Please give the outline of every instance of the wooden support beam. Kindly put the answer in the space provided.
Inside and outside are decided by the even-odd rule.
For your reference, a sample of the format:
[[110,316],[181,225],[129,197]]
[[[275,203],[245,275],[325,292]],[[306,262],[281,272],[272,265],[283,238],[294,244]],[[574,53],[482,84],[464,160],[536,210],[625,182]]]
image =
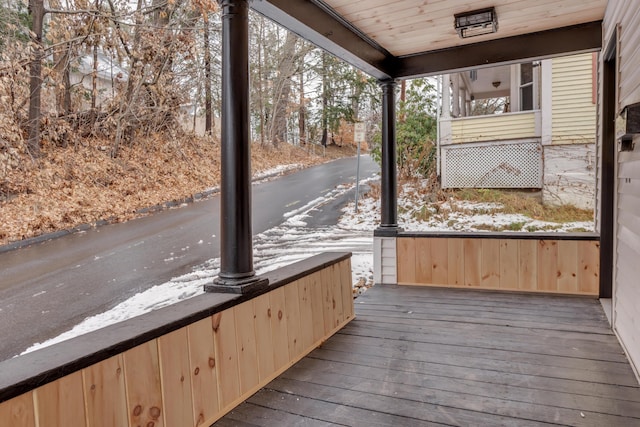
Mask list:
[[393,70],[397,68],[396,58],[341,17],[321,2],[315,1],[265,0],[255,0],[250,3],[252,9],[300,36],[310,42],[378,79],[382,80],[391,78]]
[[455,72],[476,68],[517,63],[576,53],[601,50],[602,22],[596,21],[589,23],[487,41],[413,55],[398,58],[400,66],[392,71],[395,78],[404,78]]

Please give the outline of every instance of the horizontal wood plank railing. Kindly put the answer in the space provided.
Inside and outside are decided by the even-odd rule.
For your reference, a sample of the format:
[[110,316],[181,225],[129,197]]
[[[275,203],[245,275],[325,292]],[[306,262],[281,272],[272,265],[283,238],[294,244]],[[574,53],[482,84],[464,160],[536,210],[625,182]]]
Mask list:
[[323,254],[267,274],[271,284],[265,292],[252,297],[224,294],[206,294],[56,345],[0,363],[0,427],[85,427],[104,426],[157,427],[208,426],[299,360],[347,323],[354,318],[352,293],[350,253]]
[[397,240],[397,284],[456,287],[467,287],[483,289],[587,295],[597,296],[599,291],[599,242],[597,236],[589,233],[563,234],[511,233],[400,233]]

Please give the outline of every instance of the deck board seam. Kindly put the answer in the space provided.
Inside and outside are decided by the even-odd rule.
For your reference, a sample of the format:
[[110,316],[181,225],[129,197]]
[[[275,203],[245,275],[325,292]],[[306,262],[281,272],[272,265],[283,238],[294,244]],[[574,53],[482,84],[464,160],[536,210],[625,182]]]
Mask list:
[[[288,411],[278,408],[267,406],[256,402],[252,402],[248,400],[244,403],[258,407],[268,409],[274,411],[302,417],[306,419],[309,419],[321,422],[330,423],[333,425],[349,427],[347,424],[338,423],[333,421],[329,421],[315,417],[304,415],[297,414],[294,412]],[[277,392],[282,394],[282,392],[275,390],[269,389],[265,386],[263,389]]]
[[[606,337],[611,337],[615,338],[615,334],[613,332],[609,333],[603,333],[587,331],[579,331],[567,329],[555,329],[543,328],[527,327],[508,324],[499,325],[457,320],[448,320],[446,323],[462,324],[467,325],[484,325],[498,327],[506,327],[515,329],[537,331],[537,330],[544,331],[558,332],[573,333],[589,335],[594,335]],[[380,317],[394,319],[406,319],[421,320],[433,322],[441,322],[443,321],[433,320],[428,318],[416,317],[404,317],[384,315]],[[359,317],[362,320],[371,321],[367,318],[374,315],[366,314],[360,314]]]
[[368,337],[389,340],[393,340],[401,342],[410,343],[428,344],[447,345],[462,348],[504,351],[513,353],[542,356],[560,357],[587,361],[606,362],[628,364],[628,362],[621,360],[616,360],[582,357],[559,354],[534,352],[494,347],[472,346],[461,344],[449,343],[449,344],[430,341],[421,341],[404,338],[402,339],[397,339],[384,337],[384,338],[363,334],[349,333],[346,331],[342,331],[341,334],[346,335]]
[[[493,417],[516,419],[526,421],[530,421],[550,425],[566,425],[564,424],[553,423],[546,421],[541,421],[536,419],[507,415],[460,407],[436,403],[432,403],[428,401],[414,399],[406,397],[396,397],[378,393],[374,391],[370,392],[357,391],[364,394],[369,394],[380,397],[396,399],[423,404],[439,408],[447,408],[455,410],[482,414]],[[335,385],[328,385],[308,380],[301,380],[284,376],[287,380],[296,382],[312,384],[324,387],[334,388],[347,391],[353,391],[352,389]],[[426,421],[432,423],[441,423],[430,419],[423,419],[404,416],[393,413],[381,411],[374,411],[386,414],[386,415],[399,416],[409,419],[414,419],[420,421]],[[343,405],[352,407],[351,405],[342,403]],[[303,397],[309,398],[307,395]],[[455,426],[459,424],[451,424]]]
[[[437,425],[455,427],[458,425],[456,424],[445,424],[417,418],[395,413],[364,408],[347,403],[343,403],[339,404],[350,408],[359,409],[386,415],[395,417],[402,418],[409,420],[424,421],[428,421],[433,423]],[[326,403],[336,405],[336,402],[315,397],[311,397],[299,394],[286,392],[267,386],[262,389],[269,391],[293,396],[297,396],[302,397],[308,399]],[[339,388],[343,390],[350,390],[345,388],[335,387],[333,388]],[[332,386],[327,386],[320,384],[315,384],[327,387],[334,387]],[[294,380],[299,382],[303,382],[305,381]],[[382,397],[388,397],[387,395]],[[316,383],[308,382],[314,384]]]
[[[592,381],[574,379],[542,375],[536,375],[524,373],[515,373],[487,368],[477,368],[469,367],[453,364],[442,363],[430,361],[431,362],[426,362],[414,359],[401,359],[408,362],[427,363],[434,365],[443,365],[445,366],[479,370],[504,374],[517,375],[526,377],[543,378],[569,382],[575,382],[589,384],[598,384],[618,388],[636,390],[640,389],[640,386],[632,386],[614,383],[608,383]],[[429,374],[445,378],[458,379],[461,377],[456,377],[440,374]],[[402,372],[415,373],[415,371],[401,369],[387,368]],[[331,361],[331,359],[322,359],[311,354],[306,357],[322,360]],[[477,380],[472,380],[475,381],[492,384],[502,384],[504,383]],[[540,390],[547,390],[535,387],[523,387],[521,388]],[[592,396],[597,396],[595,395],[577,393],[573,393],[577,395]],[[615,399],[633,402],[640,402],[640,401],[621,399]],[[342,362],[360,366],[367,366],[348,362]],[[335,352],[339,350],[331,350]]]
[[[601,415],[608,417],[625,417],[640,420],[640,417],[629,415],[622,415],[614,413],[598,411],[589,409],[547,404],[545,403],[532,403],[526,400],[509,399],[483,394],[466,393],[458,391],[455,392],[441,388],[421,386],[421,390],[429,391],[427,390],[451,394],[456,394],[462,396],[479,397],[493,400],[497,402],[525,404],[539,407],[560,409],[570,411],[580,411],[589,414]],[[370,394],[382,397],[393,398],[432,405],[438,407],[442,407],[465,411],[477,412],[493,416],[514,418],[528,421],[532,421],[546,423],[551,423],[540,419],[535,419],[528,417],[522,417],[502,414],[498,412],[493,412],[483,411],[466,408],[462,406],[446,405],[439,403],[434,403],[427,400],[419,400],[407,397],[400,397],[379,393],[373,391],[369,392],[358,390],[360,393]],[[285,374],[281,378],[327,387],[333,387],[345,390],[351,390],[349,388],[331,384],[329,385],[306,379],[302,380]],[[341,374],[349,377],[367,380],[372,380],[369,378],[355,375]],[[402,386],[402,383],[389,380],[385,380],[385,382]],[[373,380],[378,382],[381,380]]]

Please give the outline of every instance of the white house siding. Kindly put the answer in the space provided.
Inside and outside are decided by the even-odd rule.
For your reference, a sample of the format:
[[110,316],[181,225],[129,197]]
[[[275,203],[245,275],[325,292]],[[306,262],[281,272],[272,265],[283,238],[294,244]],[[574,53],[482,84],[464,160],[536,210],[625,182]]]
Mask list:
[[380,237],[376,236],[374,239],[374,282],[377,284],[397,284],[397,270],[396,247],[396,237]]
[[[618,153],[617,162],[617,186],[615,214],[616,222],[614,281],[614,327],[637,372],[640,367],[640,207],[640,138],[635,137],[636,147],[633,152]],[[619,25],[618,68],[619,72],[617,102],[618,110],[625,106],[640,102],[640,26],[640,9],[636,1],[616,0],[609,0],[603,24],[604,28],[604,39],[603,46],[608,46],[615,29]]]
[[550,87],[551,127],[551,145],[544,145],[544,175],[543,198],[544,203],[554,205],[570,204],[586,209],[593,209],[595,204],[595,147],[597,122],[596,107],[593,97],[593,53],[587,53],[556,58],[551,61],[551,71],[547,76],[552,78]]
[[555,205],[570,204],[585,209],[593,209],[595,201],[595,166],[596,162],[595,151],[595,144],[572,144],[568,145],[557,145],[543,146],[544,152],[544,175],[543,198],[544,203]]
[[466,143],[483,142],[505,140],[514,140],[526,138],[540,137],[539,122],[539,111],[527,111],[523,112],[490,115],[474,116],[451,119],[451,141],[441,141],[445,145],[449,143],[460,144]]
[[596,131],[596,105],[593,101],[593,53],[580,54],[552,59],[552,144],[578,144],[595,143]]

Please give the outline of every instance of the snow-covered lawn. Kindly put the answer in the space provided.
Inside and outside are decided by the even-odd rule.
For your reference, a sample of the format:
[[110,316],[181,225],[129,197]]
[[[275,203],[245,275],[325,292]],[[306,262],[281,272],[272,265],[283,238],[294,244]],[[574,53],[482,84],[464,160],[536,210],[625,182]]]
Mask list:
[[[361,198],[357,214],[353,202],[346,206],[337,225],[332,227],[309,227],[306,220],[314,210],[351,190],[354,186],[340,186],[302,207],[286,213],[282,224],[256,236],[254,243],[255,270],[260,274],[327,251],[349,251],[353,253],[352,264],[352,277],[355,295],[373,284],[372,232],[380,222],[380,200],[369,197]],[[491,227],[507,228],[514,223],[520,231],[535,230],[560,231],[577,230],[592,231],[595,224],[588,222],[557,224],[536,220],[517,214],[503,214],[499,212],[500,206],[495,204],[465,202],[452,200],[432,203],[421,202],[412,186],[404,185],[398,198],[399,222],[406,231],[481,231]],[[219,271],[219,259],[212,259],[192,272],[140,293],[101,314],[87,318],[72,329],[46,342],[34,345],[24,352],[29,352],[91,331],[192,297],[202,293],[204,284],[210,283]],[[416,220],[416,212],[426,209],[432,211],[427,220]]]

